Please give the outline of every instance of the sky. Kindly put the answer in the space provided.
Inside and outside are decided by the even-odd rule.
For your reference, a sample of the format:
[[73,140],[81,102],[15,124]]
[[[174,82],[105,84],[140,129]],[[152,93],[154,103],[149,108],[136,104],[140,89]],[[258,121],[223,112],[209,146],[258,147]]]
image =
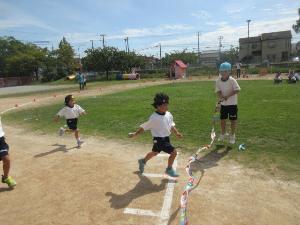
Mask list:
[[219,39],[222,35],[222,50],[228,49],[232,45],[237,47],[239,38],[247,37],[247,24],[246,20],[250,19],[250,36],[260,35],[262,33],[286,30],[291,30],[293,35],[292,42],[300,41],[300,34],[295,34],[291,27],[299,17],[300,0],[211,0],[207,1],[201,0],[86,0],[0,0],[0,36],[13,36],[17,39],[26,42],[34,42],[43,47],[56,48],[62,37],[66,37],[73,47],[77,54],[84,55],[84,51],[92,45],[92,40],[95,47],[102,47],[101,34],[105,34],[105,45],[117,47],[121,50],[125,49],[124,38],[128,37],[130,50],[133,50],[140,54],[159,56],[159,44],[161,44],[162,54],[185,49],[197,52],[197,35],[200,31],[199,41],[200,51],[218,50]]

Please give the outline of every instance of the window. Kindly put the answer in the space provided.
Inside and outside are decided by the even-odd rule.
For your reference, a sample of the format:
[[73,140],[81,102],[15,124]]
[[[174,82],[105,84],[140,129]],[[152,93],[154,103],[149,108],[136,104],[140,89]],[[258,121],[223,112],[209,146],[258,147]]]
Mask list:
[[255,43],[252,44],[252,49],[256,49],[257,48],[257,44]]

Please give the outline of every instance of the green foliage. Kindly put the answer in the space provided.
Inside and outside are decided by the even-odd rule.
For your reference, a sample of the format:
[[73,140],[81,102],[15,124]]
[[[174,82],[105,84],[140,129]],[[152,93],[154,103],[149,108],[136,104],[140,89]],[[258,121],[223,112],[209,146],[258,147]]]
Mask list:
[[171,66],[169,65],[175,61],[173,60],[181,60],[185,63],[188,64],[186,63],[192,64],[197,62],[198,57],[195,53],[189,52],[188,52],[185,50],[181,51],[175,51],[175,52],[170,54],[166,54],[165,57],[162,58],[162,65],[167,66]]
[[239,61],[239,47],[235,47],[231,46],[229,51],[227,51],[221,54],[221,62],[227,61],[228,62],[232,64],[232,65],[236,65],[234,64]]
[[105,71],[106,73],[107,80],[109,79],[108,77],[110,70],[118,70],[123,72],[126,71],[130,71],[134,67],[143,67],[145,64],[144,57],[140,56],[133,52],[126,53],[125,51],[120,51],[116,48],[112,47],[103,47],[105,48],[90,49],[86,50],[86,56],[82,60],[84,69],[87,70],[100,72]]

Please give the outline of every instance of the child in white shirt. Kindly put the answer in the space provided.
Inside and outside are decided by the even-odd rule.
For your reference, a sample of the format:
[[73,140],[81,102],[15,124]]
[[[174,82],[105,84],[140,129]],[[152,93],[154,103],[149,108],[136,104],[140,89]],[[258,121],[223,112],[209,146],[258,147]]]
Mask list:
[[182,134],[175,128],[175,123],[174,123],[172,114],[168,110],[169,97],[163,93],[159,93],[155,95],[153,106],[155,107],[156,111],[152,114],[147,122],[143,123],[137,131],[133,133],[129,133],[129,137],[134,137],[143,132],[147,130],[151,130],[151,133],[153,137],[153,146],[152,151],[147,154],[143,159],[138,159],[140,173],[144,173],[144,168],[146,164],[150,159],[158,154],[163,151],[169,154],[168,164],[165,173],[172,177],[177,177],[179,176],[173,168],[172,166],[175,159],[177,155],[177,152],[173,146],[171,145],[169,136],[170,136],[172,131],[178,138],[182,138]]
[[66,120],[66,124],[67,122],[68,129],[61,127],[59,132],[61,136],[62,135],[66,132],[74,132],[78,147],[80,147],[83,143],[84,142],[80,140],[79,133],[79,129],[77,128],[78,118],[82,115],[86,115],[86,114],[85,110],[80,107],[79,105],[75,104],[75,100],[73,96],[68,94],[65,98],[65,104],[66,106],[61,109],[57,114],[55,120],[56,122],[60,118],[64,117]]

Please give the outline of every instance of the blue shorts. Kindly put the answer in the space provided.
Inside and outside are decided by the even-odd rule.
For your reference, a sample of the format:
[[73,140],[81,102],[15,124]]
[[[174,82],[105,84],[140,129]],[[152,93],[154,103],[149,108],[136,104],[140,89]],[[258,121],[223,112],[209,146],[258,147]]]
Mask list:
[[4,156],[8,155],[9,150],[9,146],[8,145],[5,141],[5,137],[4,136],[0,138],[0,162]]

